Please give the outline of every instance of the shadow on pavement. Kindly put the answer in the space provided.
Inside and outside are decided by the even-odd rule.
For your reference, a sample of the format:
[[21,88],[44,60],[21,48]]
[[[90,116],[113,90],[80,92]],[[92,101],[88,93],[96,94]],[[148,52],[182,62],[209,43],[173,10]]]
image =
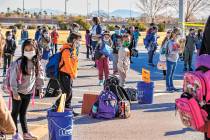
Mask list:
[[149,105],[151,104],[144,105],[136,103],[133,103],[131,106],[131,110],[142,110],[144,112],[159,112],[174,111],[175,109],[175,104],[173,103],[165,103],[157,104],[153,104]]
[[44,108],[46,109],[41,109],[29,110],[29,112],[42,112],[46,111],[47,112],[49,108]]
[[48,119],[45,117],[36,117],[38,118],[33,118],[27,119],[27,122],[36,122]]
[[[139,57],[137,58],[132,57],[134,58],[132,58],[133,64],[131,64],[131,69],[141,74],[142,67],[143,68],[150,70],[151,74],[151,80],[156,81],[158,80],[162,80],[163,79],[163,75],[162,71],[157,69],[157,67],[154,67],[148,66],[148,55],[145,51],[144,53],[139,53]],[[183,74],[184,74],[183,70],[184,66],[183,61],[178,61],[178,62],[175,72],[174,76],[174,80],[182,80],[183,78]],[[159,59],[159,55],[157,52],[156,55],[155,55],[153,60],[154,60],[153,64],[157,64]]]
[[100,86],[98,84],[95,84],[91,85],[85,85],[77,86],[73,86],[73,88],[80,88],[85,87],[89,87]]
[[84,76],[79,76],[76,78],[87,78],[92,77],[90,78],[94,77],[94,78],[98,76],[99,75],[82,75]]
[[78,117],[74,119],[74,123],[75,125],[90,124],[102,122],[106,121],[110,121],[111,120],[99,119],[90,118],[92,117],[85,115],[87,116],[84,116]]
[[184,128],[181,130],[179,130],[166,132],[164,136],[170,136],[182,134],[186,133],[188,131],[195,131],[190,128]]

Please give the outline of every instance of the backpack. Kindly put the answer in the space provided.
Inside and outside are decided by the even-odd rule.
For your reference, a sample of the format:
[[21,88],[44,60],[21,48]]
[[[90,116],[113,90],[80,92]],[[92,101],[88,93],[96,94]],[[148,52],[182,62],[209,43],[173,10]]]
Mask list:
[[202,109],[196,100],[196,99],[191,96],[187,93],[184,93],[181,98],[177,99],[176,102],[176,109],[179,112],[182,123],[187,127],[189,127],[195,130],[199,131],[203,129],[205,125],[205,124],[208,120],[207,119],[208,114],[207,113],[204,109]]
[[59,66],[61,60],[62,54],[62,53],[65,49],[69,49],[70,51],[70,53],[72,53],[72,49],[70,48],[66,48],[64,49],[60,52],[57,53],[50,57],[48,62],[46,66],[45,72],[47,77],[53,79],[58,79],[59,74],[59,70],[66,64],[64,64],[61,66]]
[[104,89],[109,88],[110,85],[119,85],[120,81],[118,77],[114,75],[110,75],[108,78],[108,79],[105,80],[104,85]]
[[112,92],[108,90],[105,90],[101,92],[99,97],[98,98],[97,102],[93,105],[92,110],[90,115],[94,118],[103,119],[110,119],[115,118],[118,111],[118,104],[116,95]]
[[58,97],[56,96],[60,95],[59,88],[60,90],[60,84],[59,86],[58,80],[54,79],[50,79],[50,80],[47,86],[46,90],[45,97]]
[[[18,64],[18,61],[15,61],[11,63],[7,71],[6,76],[3,80],[2,89],[4,92],[10,95],[9,100],[9,104],[8,102],[9,106],[9,111],[11,108],[12,98],[11,98],[13,94],[12,89],[10,83],[11,79],[11,75],[15,70],[16,72],[16,67],[18,66],[19,68],[20,69],[19,65]],[[21,84],[22,74],[20,71],[18,74],[17,72],[17,80],[18,84]]]
[[[182,94],[181,98],[177,99],[176,101],[176,105],[178,109],[181,119],[186,118],[187,115],[191,117],[188,117],[188,121],[190,124],[188,126],[198,131],[200,130],[202,125],[204,126],[204,122],[209,119],[210,119],[210,114],[207,113],[210,112],[210,105],[209,107],[210,99],[210,69],[209,64],[201,61],[207,61],[208,63],[209,57],[210,56],[199,56],[197,59],[197,65],[196,63],[197,68],[195,72],[189,72],[185,73],[184,77],[183,90],[184,94]],[[185,123],[183,124],[187,126]],[[188,111],[187,113],[185,112]]]
[[118,109],[119,107],[118,111],[119,109],[118,114],[119,118],[124,119],[126,119],[130,117],[131,116],[131,112],[130,103],[129,101],[120,101],[118,104]]
[[130,101],[137,101],[138,100],[137,97],[137,93],[138,93],[137,89],[131,88],[125,88],[125,90],[128,96]]

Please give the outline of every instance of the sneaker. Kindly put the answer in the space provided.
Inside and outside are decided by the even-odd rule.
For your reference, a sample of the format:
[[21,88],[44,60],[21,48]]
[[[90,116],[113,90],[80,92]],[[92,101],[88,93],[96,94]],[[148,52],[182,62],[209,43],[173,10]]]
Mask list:
[[23,140],[23,138],[21,134],[20,133],[16,133],[16,134],[12,136],[12,140]]
[[172,89],[168,89],[167,87],[166,92],[169,93],[173,93],[173,90]]
[[173,87],[173,88],[170,89],[176,92],[180,90],[178,89]]
[[99,86],[103,86],[103,80],[100,80],[99,82]]
[[23,139],[26,140],[37,140],[38,138],[30,133],[24,133],[23,135]]
[[186,68],[184,68],[183,71],[185,72],[189,69]]
[[75,112],[74,110],[73,112],[72,112],[74,117],[81,115],[80,114]]
[[193,71],[193,69],[191,68],[189,68],[189,71]]

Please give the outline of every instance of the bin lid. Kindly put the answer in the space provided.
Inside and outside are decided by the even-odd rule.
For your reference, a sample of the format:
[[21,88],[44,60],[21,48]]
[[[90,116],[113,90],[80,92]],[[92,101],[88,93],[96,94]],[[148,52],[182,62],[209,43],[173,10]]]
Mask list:
[[143,81],[139,81],[137,84],[137,88],[140,87],[149,87],[154,88],[154,82],[147,83]]
[[47,117],[73,117],[73,112],[70,110],[66,110],[63,112],[55,112],[51,110],[53,109],[49,109],[47,112]]

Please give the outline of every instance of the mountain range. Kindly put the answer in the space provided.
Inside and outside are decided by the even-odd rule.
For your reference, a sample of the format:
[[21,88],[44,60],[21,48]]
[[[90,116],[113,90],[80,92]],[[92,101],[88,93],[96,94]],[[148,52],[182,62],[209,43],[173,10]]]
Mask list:
[[[119,9],[115,10],[111,12],[110,13],[110,17],[113,17],[111,16],[116,17],[127,18],[131,16],[132,17],[140,17],[141,15],[141,13],[136,11],[124,9]],[[51,13],[55,15],[60,15],[64,13],[63,11],[57,10],[48,9],[44,9],[41,11],[46,11],[48,14],[49,16]],[[26,9],[26,11],[29,11],[31,13],[38,12],[41,10],[38,8],[34,8],[30,9]],[[102,10],[100,12],[100,16],[104,17],[108,17],[108,13],[106,11]],[[98,15],[98,11],[94,11],[88,14],[92,16],[96,16]],[[78,13],[69,13],[72,15],[81,15]]]

